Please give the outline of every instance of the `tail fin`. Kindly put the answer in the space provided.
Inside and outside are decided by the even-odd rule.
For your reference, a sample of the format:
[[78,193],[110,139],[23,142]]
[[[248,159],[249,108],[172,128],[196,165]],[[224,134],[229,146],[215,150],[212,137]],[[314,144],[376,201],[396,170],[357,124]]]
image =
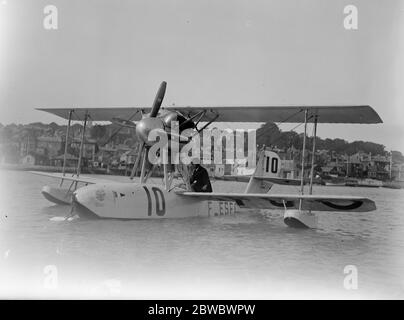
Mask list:
[[281,163],[280,158],[275,152],[267,150],[265,148],[260,151],[255,171],[251,177],[247,186],[245,193],[266,193],[270,190],[273,185],[271,178],[275,180],[279,178],[280,165]]

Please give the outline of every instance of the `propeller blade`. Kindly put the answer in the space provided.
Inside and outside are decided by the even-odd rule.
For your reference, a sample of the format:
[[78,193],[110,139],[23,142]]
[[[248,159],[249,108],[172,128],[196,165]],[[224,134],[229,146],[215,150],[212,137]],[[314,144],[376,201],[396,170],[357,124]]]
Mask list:
[[131,174],[130,179],[133,179],[136,174],[137,173],[139,164],[142,157],[142,155],[145,145],[145,143],[140,143],[142,144],[138,144],[138,154],[133,167]]
[[161,106],[162,102],[164,98],[165,93],[167,84],[165,81],[163,81],[160,86],[156,95],[155,99],[153,103],[152,108],[150,115],[150,117],[156,117],[158,113]]

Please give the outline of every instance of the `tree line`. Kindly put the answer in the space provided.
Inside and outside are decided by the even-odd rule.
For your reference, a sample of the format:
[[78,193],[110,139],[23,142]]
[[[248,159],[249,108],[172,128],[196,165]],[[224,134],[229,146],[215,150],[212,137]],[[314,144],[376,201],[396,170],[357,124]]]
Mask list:
[[[303,144],[303,138],[304,134],[299,134],[293,131],[282,131],[275,123],[267,122],[257,130],[257,144],[260,146],[264,145],[281,149],[286,149],[293,147],[300,150]],[[337,138],[333,139],[327,138],[323,139],[317,136],[316,141],[316,150],[325,150],[334,151],[335,153],[342,154],[352,155],[360,151],[366,153],[370,153],[373,155],[387,155],[388,153],[384,145],[367,141],[357,141],[349,142],[343,139]],[[404,162],[404,157],[400,151],[392,151],[393,156],[393,160],[400,162]],[[306,136],[306,147],[311,149],[315,138]]]

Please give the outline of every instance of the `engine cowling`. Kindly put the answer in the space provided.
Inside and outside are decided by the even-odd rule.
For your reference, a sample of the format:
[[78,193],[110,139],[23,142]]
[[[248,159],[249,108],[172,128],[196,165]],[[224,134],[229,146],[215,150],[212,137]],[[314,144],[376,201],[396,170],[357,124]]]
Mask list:
[[136,126],[136,131],[137,137],[147,145],[151,146],[152,145],[157,141],[154,140],[149,140],[149,135],[152,130],[158,130],[156,129],[164,130],[164,125],[163,121],[159,118],[142,118],[144,119],[140,120]]

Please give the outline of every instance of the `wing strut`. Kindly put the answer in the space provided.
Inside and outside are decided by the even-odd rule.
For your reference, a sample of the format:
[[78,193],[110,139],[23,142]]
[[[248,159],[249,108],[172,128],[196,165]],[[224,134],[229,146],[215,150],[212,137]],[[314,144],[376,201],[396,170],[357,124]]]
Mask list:
[[[307,127],[308,115],[308,111],[309,110],[305,109],[304,114],[304,134],[303,139],[302,154],[301,167],[302,165],[301,174],[301,195],[305,194],[304,193],[304,170],[305,158],[306,140]],[[301,200],[300,203],[299,209],[301,209]]]
[[83,129],[82,134],[80,147],[78,163],[77,168],[77,177],[79,177],[81,170],[81,164],[83,153],[84,143],[86,127],[87,126],[88,112],[85,113]]
[[312,151],[311,167],[310,178],[310,182],[309,193],[311,196],[312,192],[313,183],[314,169],[315,154],[316,148],[316,143],[317,129],[318,115],[315,115],[314,124],[313,142]]
[[[307,123],[307,119],[308,111],[306,108],[304,111],[304,134],[303,139],[302,158],[302,168],[300,180],[300,194],[303,195],[304,193],[304,159],[306,151],[306,143]],[[302,208],[302,200],[300,200],[299,203],[299,210],[303,209]]]
[[[63,160],[62,175],[65,176],[66,162],[67,153],[68,149],[68,143],[70,130],[72,115],[73,111],[72,108],[69,112],[68,125],[67,125],[65,141],[64,155]],[[63,180],[62,178],[60,186],[61,185],[63,184]]]

